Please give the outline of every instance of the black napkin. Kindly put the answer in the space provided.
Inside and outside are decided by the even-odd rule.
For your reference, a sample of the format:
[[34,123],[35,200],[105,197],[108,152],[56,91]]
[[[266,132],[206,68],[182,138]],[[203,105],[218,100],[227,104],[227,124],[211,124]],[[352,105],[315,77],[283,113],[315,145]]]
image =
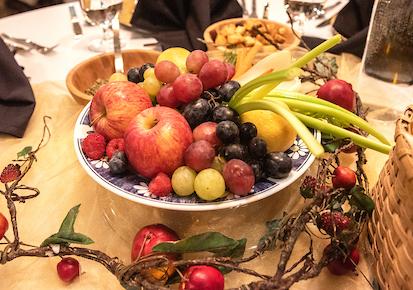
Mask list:
[[206,50],[206,46],[196,38],[203,38],[203,31],[211,24],[224,19],[242,17],[242,9],[236,0],[139,0],[136,6],[131,22],[134,27],[148,31],[155,38],[159,41],[163,49],[176,46],[184,47],[189,50],[199,49]]
[[13,55],[0,37],[0,121],[0,133],[6,133],[18,137],[22,137],[25,131],[28,122],[33,112],[35,105],[35,99],[29,82],[21,68],[16,62]]
[[[348,39],[344,41],[330,50],[328,52],[339,54],[345,52],[353,54],[361,58],[363,54],[366,42],[372,9],[374,4],[374,0],[350,0],[350,2],[339,12],[333,25],[336,31]],[[325,40],[323,39],[303,36],[303,40],[311,49]]]

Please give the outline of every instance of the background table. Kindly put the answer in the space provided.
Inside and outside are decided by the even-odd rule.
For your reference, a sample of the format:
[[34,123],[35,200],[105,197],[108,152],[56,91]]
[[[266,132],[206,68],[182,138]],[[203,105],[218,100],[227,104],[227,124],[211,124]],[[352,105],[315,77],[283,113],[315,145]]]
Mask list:
[[[82,204],[75,230],[86,234],[96,241],[93,246],[125,261],[129,260],[131,242],[136,231],[142,226],[152,223],[165,223],[184,236],[210,230],[217,230],[234,238],[248,237],[247,249],[256,244],[258,237],[264,232],[264,221],[281,215],[281,211],[297,207],[303,202],[297,192],[298,182],[274,196],[245,207],[216,212],[194,213],[183,213],[146,207],[120,198],[106,191],[98,185],[83,171],[76,158],[73,147],[73,128],[75,121],[83,106],[75,101],[67,91],[63,82],[44,82],[52,80],[63,80],[68,70],[76,63],[92,55],[86,48],[83,42],[87,40],[87,34],[83,40],[72,40],[72,33],[66,4],[1,19],[0,30],[16,36],[25,36],[30,35],[33,40],[41,41],[45,44],[61,43],[53,55],[43,56],[35,53],[17,56],[17,60],[26,68],[26,72],[32,79],[37,105],[24,137],[20,139],[4,135],[0,136],[0,169],[8,164],[24,146],[35,145],[40,139],[42,131],[42,117],[47,114],[53,118],[50,122],[52,137],[48,145],[38,153],[38,161],[25,180],[26,184],[38,187],[41,192],[40,196],[23,204],[17,205],[21,239],[27,243],[38,244],[51,234],[57,231],[62,220],[69,209],[76,204]],[[21,258],[0,267],[0,289],[121,289],[115,278],[97,263],[81,259],[82,276],[69,286],[58,279],[55,268],[59,258]],[[298,283],[293,289],[370,289],[365,280],[360,276],[349,275],[341,277],[334,277],[324,270],[318,278]],[[360,60],[350,56],[343,56],[340,61],[340,76],[350,81],[354,81],[360,66]],[[373,184],[386,159],[386,156],[368,150],[367,172]],[[249,265],[265,273],[272,273],[275,268],[274,262],[277,256],[276,252],[253,262]],[[144,42],[153,39],[137,39],[138,35],[131,31],[124,30],[123,36],[130,39],[126,47],[142,47]],[[248,277],[232,273],[226,276],[226,286],[231,287],[247,281]],[[107,207],[113,207],[118,218],[113,220],[114,228],[104,220]],[[303,255],[300,251],[306,246],[306,239],[301,239],[293,256]],[[365,273],[369,273],[368,268],[369,261],[364,257],[360,265]],[[86,26],[85,33],[96,33],[98,29]],[[6,209],[5,202],[0,202],[0,211],[4,213]],[[316,243],[316,250],[324,248],[325,242]],[[136,223],[134,228],[124,226],[132,222]],[[354,160],[350,155],[345,162],[350,163]],[[388,132],[390,139],[392,134],[391,128]]]

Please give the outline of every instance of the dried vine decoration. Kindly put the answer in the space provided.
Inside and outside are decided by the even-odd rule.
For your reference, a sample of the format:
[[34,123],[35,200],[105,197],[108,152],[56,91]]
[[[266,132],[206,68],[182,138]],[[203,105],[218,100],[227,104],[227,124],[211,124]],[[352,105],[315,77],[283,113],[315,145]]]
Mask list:
[[[288,289],[297,282],[316,277],[326,265],[341,257],[346,257],[351,249],[356,245],[364,225],[375,206],[367,194],[368,181],[362,167],[365,161],[364,150],[358,150],[357,171],[359,185],[350,189],[330,187],[332,170],[337,166],[338,155],[344,147],[340,146],[324,159],[320,160],[316,177],[306,176],[299,192],[306,198],[312,199],[310,203],[297,213],[285,214],[280,218],[267,222],[267,231],[257,243],[256,251],[244,257],[246,239],[235,240],[216,232],[208,232],[186,238],[173,243],[163,243],[156,246],[153,254],[139,258],[130,264],[124,263],[116,257],[111,257],[104,252],[83,247],[73,247],[73,243],[86,245],[94,242],[88,236],[75,232],[74,227],[80,205],[73,207],[64,219],[58,232],[45,239],[40,246],[29,245],[20,240],[19,235],[15,203],[25,201],[35,197],[40,193],[38,189],[21,184],[24,177],[32,168],[37,152],[46,145],[51,135],[47,123],[48,117],[44,117],[43,135],[36,149],[25,147],[14,161],[18,163],[22,171],[11,180],[4,180],[5,190],[0,190],[7,202],[13,230],[13,241],[5,237],[6,243],[1,243],[4,247],[0,252],[0,263],[4,264],[21,257],[29,257],[76,256],[95,261],[101,264],[119,280],[120,284],[126,288],[133,287],[142,287],[146,289],[169,289],[165,282],[171,283],[179,281],[180,276],[170,277],[166,276],[155,280],[150,274],[152,269],[166,269],[172,265],[180,273],[187,267],[193,265],[209,265],[221,269],[224,273],[234,271],[254,277],[256,281],[233,289]],[[275,249],[280,249],[280,259],[274,262],[277,271],[272,275],[263,274],[242,265]],[[307,252],[298,261],[292,261],[291,255],[298,239],[303,233],[309,236],[310,240]],[[333,222],[327,226],[319,221],[327,215],[331,215],[339,211],[352,221],[347,228],[343,228]],[[315,260],[313,247],[314,239],[320,237],[324,239],[330,239],[331,243],[319,260]],[[188,253],[209,252],[215,254],[206,258],[169,260],[165,254],[170,253],[183,254]],[[320,232],[316,234],[308,226],[313,224]],[[30,195],[21,195],[22,190],[35,192]],[[342,209],[345,203],[351,204],[347,210]],[[293,264],[288,269],[286,264]]]

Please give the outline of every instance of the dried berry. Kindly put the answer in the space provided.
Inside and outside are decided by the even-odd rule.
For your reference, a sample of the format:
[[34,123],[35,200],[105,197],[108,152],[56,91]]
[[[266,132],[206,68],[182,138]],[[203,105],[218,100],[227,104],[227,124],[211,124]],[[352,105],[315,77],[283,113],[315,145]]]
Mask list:
[[349,217],[345,216],[342,212],[338,211],[333,211],[331,212],[325,212],[319,216],[317,220],[317,224],[319,228],[324,230],[328,234],[332,236],[334,233],[338,234],[349,227],[351,220]]
[[300,194],[305,198],[313,198],[315,194],[316,190],[317,182],[316,178],[312,176],[306,176],[303,181],[300,187]]
[[11,182],[15,180],[21,175],[20,166],[17,164],[8,164],[3,170],[0,176],[0,180],[2,183],[6,183]]

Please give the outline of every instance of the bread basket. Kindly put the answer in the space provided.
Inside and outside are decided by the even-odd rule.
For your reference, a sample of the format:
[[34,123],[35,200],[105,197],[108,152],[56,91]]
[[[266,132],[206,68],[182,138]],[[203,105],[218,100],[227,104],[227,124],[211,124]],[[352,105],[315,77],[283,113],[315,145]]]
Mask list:
[[381,289],[402,290],[412,289],[413,285],[413,164],[413,105],[410,105],[396,123],[395,140],[395,145],[386,163],[381,172],[377,183],[372,190],[372,194],[376,204],[376,208],[374,212],[368,228],[368,232],[375,260],[375,264],[373,266],[376,277]]

